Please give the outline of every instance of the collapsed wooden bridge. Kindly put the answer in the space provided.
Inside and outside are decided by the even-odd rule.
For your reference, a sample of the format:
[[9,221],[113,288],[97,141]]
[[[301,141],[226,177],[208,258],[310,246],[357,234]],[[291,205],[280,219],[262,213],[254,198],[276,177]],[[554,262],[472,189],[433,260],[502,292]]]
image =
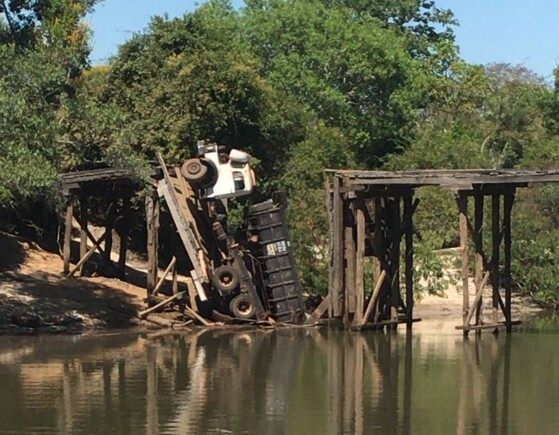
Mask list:
[[[398,324],[406,324],[409,329],[417,319],[413,317],[414,266],[413,229],[413,215],[420,201],[415,197],[416,190],[424,186],[437,186],[455,192],[459,214],[462,289],[463,295],[463,323],[456,327],[466,333],[473,330],[505,328],[509,333],[513,325],[521,322],[512,319],[511,304],[512,285],[511,274],[511,213],[517,189],[536,183],[559,183],[559,170],[431,170],[396,172],[340,170],[326,170],[326,181],[331,240],[330,249],[329,293],[324,305],[330,319],[341,318],[347,328],[360,329],[396,328]],[[483,235],[484,197],[491,197],[491,253],[484,252]],[[488,283],[492,288],[492,322],[484,323],[481,315],[483,290]],[[474,260],[475,280],[475,295],[471,302],[469,291],[469,269],[472,256]],[[370,280],[365,261],[372,257],[372,280]],[[467,214],[471,198],[474,206],[473,223]],[[473,240],[474,256],[469,253],[469,238]],[[504,299],[500,293],[504,288]],[[404,263],[401,269],[401,257]]]

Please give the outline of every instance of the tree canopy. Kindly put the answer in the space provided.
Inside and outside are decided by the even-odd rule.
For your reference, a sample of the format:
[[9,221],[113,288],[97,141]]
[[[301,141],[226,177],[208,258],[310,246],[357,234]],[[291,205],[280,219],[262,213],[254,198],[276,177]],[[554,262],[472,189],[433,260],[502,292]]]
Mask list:
[[[0,210],[18,210],[31,200],[49,201],[60,172],[106,166],[146,167],[159,151],[176,164],[193,154],[198,139],[207,139],[249,151],[254,157],[263,196],[280,189],[289,192],[294,245],[305,285],[317,293],[326,289],[326,223],[323,182],[323,168],[411,169],[480,167],[484,168],[556,166],[559,162],[559,85],[554,87],[523,66],[501,64],[471,65],[461,59],[454,37],[455,16],[431,0],[250,0],[238,11],[227,0],[210,0],[180,18],[154,17],[145,30],[132,36],[106,66],[89,66],[90,32],[83,19],[95,6],[96,0],[0,0]],[[547,242],[557,237],[554,210],[559,209],[559,191],[551,189],[529,190],[517,212],[517,261],[532,263],[538,272],[529,275],[516,266],[515,281],[525,292],[536,292],[547,301],[559,300],[559,293],[553,290],[550,272],[559,265],[559,252]],[[437,268],[427,253],[455,243],[456,231],[453,200],[426,191],[423,201],[429,212],[419,216],[417,232],[426,267]],[[531,230],[552,232],[552,238],[534,245]],[[435,219],[430,211],[440,207]]]

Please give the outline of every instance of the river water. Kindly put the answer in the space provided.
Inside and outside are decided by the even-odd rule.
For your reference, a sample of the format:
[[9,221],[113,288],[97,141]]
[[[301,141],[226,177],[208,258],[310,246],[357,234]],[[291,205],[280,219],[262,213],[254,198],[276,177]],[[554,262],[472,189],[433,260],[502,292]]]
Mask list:
[[327,329],[283,329],[275,331],[220,331],[172,334],[164,333],[120,333],[74,336],[0,337],[0,433],[107,433],[272,434],[552,434],[559,433],[559,320],[544,317],[526,325],[512,335],[487,333],[464,340],[460,334],[416,333],[409,335],[403,329],[396,334],[353,333]]

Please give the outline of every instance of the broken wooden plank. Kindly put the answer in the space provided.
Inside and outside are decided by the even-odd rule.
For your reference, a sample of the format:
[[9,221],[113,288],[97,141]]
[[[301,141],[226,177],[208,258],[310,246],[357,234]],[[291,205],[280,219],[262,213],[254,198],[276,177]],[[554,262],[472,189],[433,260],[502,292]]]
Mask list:
[[81,270],[82,267],[88,259],[92,256],[94,252],[98,250],[99,246],[103,241],[106,235],[106,233],[104,233],[97,241],[90,250],[85,253],[85,254],[69,273],[66,278],[68,278],[72,277],[77,271]]

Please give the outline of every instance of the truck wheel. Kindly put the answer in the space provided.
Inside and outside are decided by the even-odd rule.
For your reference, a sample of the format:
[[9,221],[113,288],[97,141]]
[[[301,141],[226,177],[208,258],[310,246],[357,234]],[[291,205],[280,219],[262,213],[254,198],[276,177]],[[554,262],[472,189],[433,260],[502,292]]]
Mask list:
[[214,272],[212,278],[212,283],[219,291],[228,293],[234,290],[239,284],[239,278],[237,272],[233,267],[229,266],[219,266]]
[[249,319],[254,317],[256,313],[256,310],[253,303],[251,298],[245,294],[240,294],[231,300],[229,307],[231,314],[235,317],[243,319]]
[[181,173],[187,181],[194,183],[198,183],[202,182],[208,170],[207,166],[202,163],[200,159],[190,159],[185,161],[181,168]]

